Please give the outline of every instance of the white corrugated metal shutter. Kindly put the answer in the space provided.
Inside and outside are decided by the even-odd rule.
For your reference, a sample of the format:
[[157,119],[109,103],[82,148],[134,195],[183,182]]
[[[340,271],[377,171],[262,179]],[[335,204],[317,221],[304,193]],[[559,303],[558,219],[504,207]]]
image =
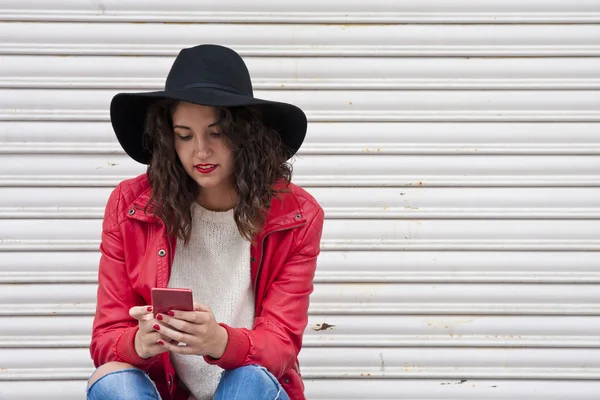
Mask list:
[[311,118],[307,142],[295,166],[295,181],[313,193],[326,209],[326,222],[316,286],[301,359],[308,399],[458,399],[591,400],[600,397],[600,26],[599,0],[542,1],[500,0],[243,1],[5,0],[0,7],[0,400],[81,399],[92,366],[87,349],[95,297],[101,215],[109,193],[118,181],[142,172],[143,167],[126,158],[116,143],[108,119],[108,103],[114,92],[159,89],[178,49],[205,41],[232,46],[246,57],[259,96],[297,103]]

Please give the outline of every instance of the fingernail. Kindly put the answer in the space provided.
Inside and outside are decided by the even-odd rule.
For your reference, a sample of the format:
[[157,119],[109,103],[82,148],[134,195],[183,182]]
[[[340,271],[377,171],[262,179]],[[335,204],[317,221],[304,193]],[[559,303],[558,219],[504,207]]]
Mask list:
[[150,305],[148,308],[147,306],[147,311],[150,312],[152,311],[152,307]]
[[156,316],[157,320],[162,321],[163,320],[163,316],[160,314]]
[[174,312],[172,311],[168,311],[167,314],[172,317],[174,316]]
[[162,346],[163,344],[164,346],[164,342],[163,341],[159,339],[157,342],[158,344]]
[[158,324],[154,324],[153,327],[153,329],[158,330],[156,331],[160,330],[160,326]]

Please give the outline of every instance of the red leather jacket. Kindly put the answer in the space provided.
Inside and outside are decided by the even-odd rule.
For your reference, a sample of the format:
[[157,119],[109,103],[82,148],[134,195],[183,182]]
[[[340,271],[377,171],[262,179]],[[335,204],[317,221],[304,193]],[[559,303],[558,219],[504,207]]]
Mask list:
[[[315,199],[302,189],[292,184],[289,188],[290,192],[272,201],[264,229],[255,238],[251,247],[251,275],[254,283],[255,303],[255,322],[252,330],[225,326],[230,338],[225,352],[218,361],[205,356],[206,361],[227,370],[250,364],[262,365],[275,375],[292,400],[304,400],[304,389],[297,357],[302,345],[302,336],[307,324],[307,313],[320,244],[324,214]],[[167,352],[148,359],[141,359],[135,351],[133,342],[137,329],[137,322],[129,316],[129,308],[151,303],[151,288],[167,286],[175,248],[175,238],[167,237],[163,223],[143,211],[150,197],[150,187],[146,174],[120,183],[109,198],[103,222],[97,303],[90,352],[96,367],[111,361],[129,363],[147,372],[154,381],[163,399],[186,400],[188,393],[179,383]]]

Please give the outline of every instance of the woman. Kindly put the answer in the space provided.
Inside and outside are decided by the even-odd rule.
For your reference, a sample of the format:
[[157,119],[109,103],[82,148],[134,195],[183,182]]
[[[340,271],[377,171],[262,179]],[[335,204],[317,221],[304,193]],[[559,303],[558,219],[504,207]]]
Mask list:
[[[163,92],[116,95],[111,104],[111,121],[118,139],[126,153],[135,160],[148,165],[146,174],[119,184],[109,198],[103,223],[97,307],[90,350],[96,369],[88,384],[88,399],[229,399],[305,399],[297,356],[301,348],[323,223],[323,210],[307,192],[290,183],[291,167],[286,161],[299,149],[306,132],[306,117],[298,107],[254,98],[247,68],[239,55],[230,49],[210,44],[181,50],[170,71]],[[194,292],[194,312],[177,310],[154,316],[151,305],[152,287],[186,287]]]

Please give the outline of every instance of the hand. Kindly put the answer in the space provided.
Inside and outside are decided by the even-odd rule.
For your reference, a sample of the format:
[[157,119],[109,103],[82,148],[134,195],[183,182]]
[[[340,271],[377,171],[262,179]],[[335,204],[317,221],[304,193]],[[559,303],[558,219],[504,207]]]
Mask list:
[[[218,324],[211,310],[206,306],[194,302],[194,311],[180,311],[174,310],[169,312],[170,315],[161,314],[157,315],[159,328],[158,333],[173,341],[161,341],[161,346],[168,351],[179,354],[196,355],[206,355],[216,359],[220,358],[224,354],[228,341],[228,335],[226,329]],[[176,344],[177,342],[184,343],[186,346],[180,346]]]
[[146,359],[167,351],[164,347],[159,344],[159,340],[169,340],[163,338],[153,327],[157,322],[152,313],[152,307],[148,306],[139,306],[135,307],[132,307],[129,311],[130,316],[138,321],[138,332],[136,333],[134,342],[136,353],[142,358]]

